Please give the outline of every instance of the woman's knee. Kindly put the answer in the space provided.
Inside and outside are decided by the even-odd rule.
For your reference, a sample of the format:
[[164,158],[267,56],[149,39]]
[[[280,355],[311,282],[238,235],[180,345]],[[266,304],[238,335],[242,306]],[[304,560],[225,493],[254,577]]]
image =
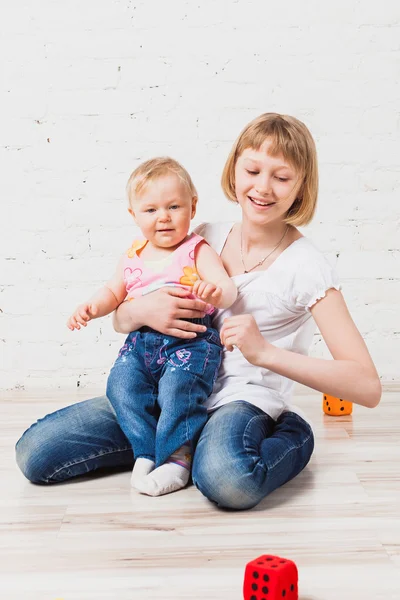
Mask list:
[[46,484],[60,482],[87,471],[84,458],[88,459],[88,448],[94,448],[99,440],[106,439],[109,446],[120,449],[119,440],[112,438],[119,434],[119,429],[115,430],[115,415],[106,397],[102,396],[71,405],[47,415],[29,427],[21,437],[16,444],[16,461],[20,469],[27,479],[34,483]]
[[33,483],[42,484],[51,483],[50,477],[52,469],[53,458],[53,454],[51,449],[53,445],[49,439],[48,433],[45,433],[45,429],[39,420],[31,426],[21,437],[17,442],[15,448],[17,465],[26,478]]
[[301,417],[292,413],[284,413],[276,423],[262,411],[243,402],[238,402],[221,408],[210,419],[203,431],[194,457],[193,468],[193,481],[200,491],[209,499],[222,507],[240,510],[252,508],[273,491],[297,475],[307,465],[313,450],[313,437],[311,428]]
[[[235,402],[218,409],[210,418],[202,433],[194,456],[192,476],[194,484],[207,498],[223,508],[242,510],[248,509],[257,505],[265,495],[265,487],[266,471],[260,460],[258,448],[262,438],[267,434],[268,418],[257,408],[245,402]],[[249,428],[253,429],[253,423],[260,432],[260,440],[254,435],[248,435]]]

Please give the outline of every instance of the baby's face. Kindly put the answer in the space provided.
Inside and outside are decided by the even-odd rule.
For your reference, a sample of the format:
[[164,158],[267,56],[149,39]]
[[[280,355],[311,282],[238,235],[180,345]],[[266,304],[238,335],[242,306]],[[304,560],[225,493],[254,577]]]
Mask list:
[[177,246],[184,240],[188,233],[191,220],[195,214],[197,198],[192,196],[187,186],[175,174],[169,174],[147,183],[139,195],[131,203],[130,212],[143,233],[144,237],[157,247],[170,248]]

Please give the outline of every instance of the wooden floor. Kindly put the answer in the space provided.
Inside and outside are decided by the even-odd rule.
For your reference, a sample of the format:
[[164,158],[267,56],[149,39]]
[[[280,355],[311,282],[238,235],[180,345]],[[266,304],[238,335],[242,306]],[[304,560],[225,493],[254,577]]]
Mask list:
[[[141,496],[129,488],[129,471],[101,477],[82,478],[72,483],[44,487],[32,485],[23,478],[14,462],[14,443],[23,430],[37,417],[68,404],[72,397],[57,393],[57,401],[49,397],[40,399],[20,392],[3,396],[1,401],[0,468],[0,596],[1,600],[145,600],[150,599],[241,600],[245,564],[265,552],[293,559],[298,564],[300,600],[400,600],[400,392],[386,392],[379,407],[372,411],[356,406],[352,417],[323,417],[320,396],[315,394],[300,396],[296,399],[313,421],[317,438],[316,451],[310,464],[300,476],[273,494],[253,510],[239,513],[218,510],[193,487],[159,498]],[[88,391],[73,395],[72,401],[82,400]]]

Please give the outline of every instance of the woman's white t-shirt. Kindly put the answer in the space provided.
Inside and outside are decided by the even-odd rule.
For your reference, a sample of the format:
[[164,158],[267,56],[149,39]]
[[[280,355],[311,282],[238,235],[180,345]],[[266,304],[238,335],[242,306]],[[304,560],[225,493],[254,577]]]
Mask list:
[[[323,255],[305,236],[295,241],[280,254],[267,270],[237,275],[232,277],[238,289],[238,298],[229,309],[218,309],[213,318],[213,326],[220,330],[226,317],[243,314],[250,314],[254,317],[263,336],[271,343],[280,348],[301,354],[307,355],[316,329],[316,325],[309,310],[331,287],[339,290],[340,286],[335,270]],[[231,353],[223,349],[222,364],[213,391],[206,403],[208,410],[213,410],[232,401],[243,400],[257,406],[275,420],[285,411],[290,410],[304,416],[301,410],[290,404],[294,384],[292,380],[266,369],[251,365],[236,347]],[[234,223],[205,223],[196,228],[196,233],[204,237],[217,253],[221,253]]]

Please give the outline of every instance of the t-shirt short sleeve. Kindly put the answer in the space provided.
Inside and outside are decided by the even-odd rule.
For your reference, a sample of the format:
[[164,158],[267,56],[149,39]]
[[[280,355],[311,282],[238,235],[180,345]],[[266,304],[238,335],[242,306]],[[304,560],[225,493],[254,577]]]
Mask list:
[[193,229],[193,233],[194,233],[203,237],[208,225],[209,225],[208,223],[204,222],[203,222],[199,224]]
[[220,255],[228,235],[234,223],[232,222],[219,222],[217,223],[202,223],[195,228],[193,232],[200,236],[204,238],[209,245]]
[[293,290],[293,300],[297,308],[309,311],[315,304],[319,300],[325,297],[326,293],[329,289],[341,290],[341,286],[339,280],[336,270],[322,253],[317,252],[312,256],[311,260],[299,265],[297,271],[294,281]]

